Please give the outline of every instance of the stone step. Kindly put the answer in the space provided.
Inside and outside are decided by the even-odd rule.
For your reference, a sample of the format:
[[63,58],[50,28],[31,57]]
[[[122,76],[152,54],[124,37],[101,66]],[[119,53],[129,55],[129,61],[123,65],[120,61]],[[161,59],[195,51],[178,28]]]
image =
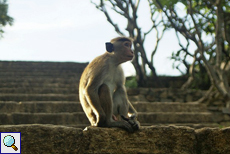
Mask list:
[[7,102],[0,101],[0,113],[11,113],[16,112],[41,113],[59,113],[66,112],[70,113],[75,112],[83,112],[82,108],[80,103],[72,101],[32,101],[15,102],[11,101]]
[[[38,93],[34,92],[29,89],[26,90],[30,91],[32,92],[19,93],[0,93],[0,101],[38,101],[79,101],[78,91],[77,91],[73,93],[67,93],[67,94],[63,92],[59,93],[52,93],[52,90],[56,88],[44,87],[40,87],[40,90],[48,93]],[[148,101],[143,97],[138,97],[132,98],[135,96],[129,96],[129,100],[133,102],[136,101]],[[75,88],[79,86],[76,85],[75,87],[69,87],[70,90]],[[68,88],[66,87],[60,87],[61,89],[64,88]],[[22,88],[26,89],[28,87],[22,87]],[[21,87],[16,87],[19,88]],[[30,88],[29,86],[28,88]]]
[[[186,126],[191,127],[197,129],[203,128],[205,127],[214,128],[218,128],[229,127],[229,122],[221,122],[219,123],[178,123],[180,124],[176,123],[172,123],[166,124],[168,123],[162,124],[156,124],[146,123],[142,123],[142,126],[161,126],[159,127],[164,126],[171,126],[169,125],[173,126],[171,125],[178,126]],[[82,127],[80,128],[84,127],[84,124],[78,126],[79,128]]]
[[[78,95],[78,85],[77,84],[69,86],[53,85],[57,88],[45,86],[41,87],[33,87],[26,85],[28,86],[19,86],[12,88],[8,87],[4,88],[0,88],[0,101],[52,101],[52,97],[53,98],[58,97],[56,98],[60,98],[60,94],[62,96],[67,95],[61,99],[54,99],[53,101],[64,101],[79,100],[77,99],[66,99],[66,100],[63,98],[68,98],[68,95]],[[128,96],[129,100],[132,102],[140,101],[155,102],[192,102],[187,100],[186,99],[181,101],[181,100],[167,98],[154,101],[148,99],[148,96],[140,95],[136,95],[138,96]],[[44,98],[39,98],[39,97],[43,97]]]
[[66,78],[60,77],[52,77],[54,78],[48,77],[25,77],[17,78],[13,77],[1,78],[0,76],[0,83],[15,83],[19,84],[24,83],[56,83],[69,84],[75,82],[79,82],[79,79],[75,77],[70,77]]
[[50,67],[44,68],[22,68],[24,67],[18,68],[1,68],[0,66],[0,72],[16,72],[14,73],[21,72],[33,72],[31,73],[36,72],[48,72],[46,73],[52,72],[67,73],[72,72],[79,73],[83,71],[82,67],[81,69],[75,68],[54,68]]
[[[69,87],[60,87],[56,89],[70,88],[68,89],[74,92],[72,93],[66,93],[62,92],[60,93],[56,93],[56,92],[52,90],[56,88],[50,87],[40,87],[40,91],[44,91],[41,93],[36,93],[36,90],[35,92],[30,89],[30,86],[20,87],[22,88],[22,89],[26,89],[25,92],[26,93],[0,93],[0,101],[40,101],[79,101],[78,91],[77,90],[76,87],[78,87],[76,84],[75,86]],[[129,96],[129,100],[133,102],[136,101],[148,101],[143,97],[138,97],[132,98],[135,96]],[[18,86],[17,89],[20,88]],[[75,91],[76,89],[76,92],[73,91]],[[31,92],[26,92],[29,91]],[[38,88],[37,86],[36,88]]]
[[[207,106],[205,104],[193,103],[194,102],[190,103],[172,102],[149,102],[137,101],[132,103],[137,111],[142,112],[142,111],[145,112],[206,112],[207,110]],[[140,109],[142,110],[139,110]]]
[[24,87],[8,88],[0,88],[0,94],[5,94],[3,93],[8,94],[51,94],[49,93],[56,94],[78,94],[78,86],[76,85],[75,87],[61,88],[62,87],[57,88],[43,87]]
[[230,120],[230,117],[221,113],[207,112],[153,112],[148,112],[146,113],[141,112],[137,113],[141,116],[138,117],[139,121],[140,121],[144,123],[150,123],[154,124],[159,123],[165,124],[163,123],[214,123],[225,122]]
[[[89,122],[86,116],[83,112],[76,112],[72,113],[0,113],[0,125],[26,124],[44,124],[65,125],[72,125],[85,124],[89,125]],[[207,113],[139,113],[138,121],[139,119],[140,123],[146,123],[154,125],[155,124],[168,124],[170,123],[175,124],[195,123],[193,124],[202,123],[218,123],[228,121],[230,120],[230,117],[226,115],[214,113],[210,113],[206,112]]]
[[14,69],[8,68],[4,69],[0,68],[0,72],[2,72],[1,75],[4,76],[12,74],[20,74],[18,75],[29,74],[33,75],[36,74],[36,75],[43,74],[48,74],[50,75],[51,73],[58,74],[78,74],[82,73],[83,69],[80,70],[76,69],[57,69],[53,68],[37,69],[32,69],[34,68],[28,69],[23,69],[25,68],[18,69]]
[[[24,112],[35,113],[51,113],[70,112],[68,113],[75,112],[83,112],[82,108],[80,103],[75,101],[69,102],[71,101],[24,101],[20,102],[8,101],[0,101],[0,113]],[[133,105],[135,109],[139,112],[205,112],[207,111],[207,107],[203,104],[191,103],[187,103],[161,102],[134,102]]]
[[79,99],[79,98],[78,94],[0,94],[0,100],[3,101],[16,101],[20,102],[21,101],[78,101]]
[[72,113],[13,113],[9,114],[0,113],[0,117],[1,121],[0,120],[0,125],[16,124],[49,124],[60,125],[79,124],[89,124],[89,122],[86,116],[83,112],[76,112]]
[[[12,71],[1,73],[1,78],[8,77],[14,77],[12,76],[19,77],[41,77],[39,76],[44,77],[60,77],[58,76],[63,77],[77,77],[82,74],[78,73],[73,72],[75,71],[69,72],[61,72],[57,70],[58,71],[53,71],[49,70],[51,71],[41,71],[33,72],[29,71],[27,72],[21,71],[23,72],[16,72]],[[0,72],[2,72],[1,70]]]
[[[145,123],[141,123],[142,128],[143,127],[148,126],[157,126],[161,127],[170,126],[185,126],[190,127],[195,129],[206,128],[204,127],[215,128],[220,128],[229,127],[229,123],[178,123],[172,124],[174,123],[170,123],[160,124],[162,123],[157,124]],[[78,128],[82,128],[83,129],[89,126],[91,124],[79,124],[75,125],[66,125],[66,126]]]
[[88,63],[84,63],[66,62],[44,62],[20,61],[0,61],[0,68],[4,70],[13,69],[17,70],[20,69],[24,70],[29,69],[40,69],[45,70],[50,68],[51,69],[59,69],[64,70],[68,69],[81,70],[85,68]]
[[68,67],[63,68],[51,67],[37,68],[39,67],[14,67],[16,68],[8,67],[4,67],[6,68],[0,67],[0,72],[46,72],[53,71],[53,72],[57,71],[61,73],[64,72],[72,72],[79,73],[83,71],[84,69],[83,67],[67,68]]
[[45,82],[41,83],[33,82],[32,83],[28,82],[14,83],[16,82],[9,83],[5,83],[1,82],[0,85],[1,88],[12,88],[25,87],[29,87],[27,88],[33,87],[37,88],[39,87],[43,88],[41,87],[47,87],[45,88],[49,87],[50,89],[59,88],[69,88],[78,87],[78,85],[79,81],[74,81],[71,83],[49,83]]

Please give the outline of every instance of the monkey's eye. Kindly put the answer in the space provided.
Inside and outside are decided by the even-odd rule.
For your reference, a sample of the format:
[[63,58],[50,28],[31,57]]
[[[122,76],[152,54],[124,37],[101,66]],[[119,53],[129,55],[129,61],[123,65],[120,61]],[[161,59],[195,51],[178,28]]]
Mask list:
[[129,43],[128,43],[123,44],[127,47],[131,48],[131,44]]

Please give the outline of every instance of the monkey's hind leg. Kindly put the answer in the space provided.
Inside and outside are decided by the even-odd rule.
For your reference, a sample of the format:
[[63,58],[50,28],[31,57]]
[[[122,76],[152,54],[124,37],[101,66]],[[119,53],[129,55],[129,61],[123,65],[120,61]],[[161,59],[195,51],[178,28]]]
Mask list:
[[106,115],[106,123],[104,126],[103,124],[100,126],[104,127],[102,126],[109,127],[117,127],[122,128],[130,132],[132,132],[134,131],[131,125],[126,121],[116,121],[112,118],[113,116],[113,106],[111,97],[109,88],[106,84],[102,84],[100,87],[98,92],[101,105]]
[[113,113],[112,112],[112,108],[113,108],[112,104],[112,100],[110,95],[109,88],[106,84],[102,84],[99,89],[98,92],[99,97],[101,106],[105,113],[106,117],[106,122],[107,122],[111,121]]

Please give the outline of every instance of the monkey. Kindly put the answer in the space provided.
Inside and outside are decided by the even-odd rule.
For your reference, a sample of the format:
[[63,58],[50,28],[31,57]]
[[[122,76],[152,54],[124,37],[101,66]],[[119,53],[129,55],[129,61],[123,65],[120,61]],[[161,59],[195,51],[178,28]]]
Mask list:
[[117,37],[106,43],[106,52],[103,54],[97,57],[91,62],[87,65],[82,74],[80,79],[79,90],[79,97],[81,105],[87,117],[90,122],[91,126],[104,127],[116,127],[124,129],[129,132],[134,132],[140,128],[140,124],[137,118],[138,115],[135,109],[128,99],[128,98],[125,86],[125,80],[124,73],[121,66],[122,63],[132,60],[134,56],[134,52],[131,48],[133,42],[131,38],[125,37]]

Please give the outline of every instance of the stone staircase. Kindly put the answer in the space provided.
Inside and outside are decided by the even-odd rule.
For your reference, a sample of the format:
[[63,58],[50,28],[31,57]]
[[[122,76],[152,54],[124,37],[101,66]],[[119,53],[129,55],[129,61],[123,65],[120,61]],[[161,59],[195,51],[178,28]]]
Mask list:
[[[44,124],[63,125],[83,128],[89,125],[89,123],[80,105],[78,95],[78,85],[80,76],[84,68],[88,64],[74,63],[42,62],[12,62],[0,61],[0,125],[36,124]],[[176,125],[189,126],[197,128],[206,127],[220,127],[227,126],[230,119],[230,117],[219,112],[211,112],[204,104],[179,102],[151,102],[143,96],[143,92],[132,93],[132,89],[128,90],[129,97],[134,106],[137,110],[139,114],[138,118],[142,126],[157,125],[167,125],[171,124]],[[149,88],[144,88],[138,91],[148,91]],[[148,92],[148,97],[152,94]]]

